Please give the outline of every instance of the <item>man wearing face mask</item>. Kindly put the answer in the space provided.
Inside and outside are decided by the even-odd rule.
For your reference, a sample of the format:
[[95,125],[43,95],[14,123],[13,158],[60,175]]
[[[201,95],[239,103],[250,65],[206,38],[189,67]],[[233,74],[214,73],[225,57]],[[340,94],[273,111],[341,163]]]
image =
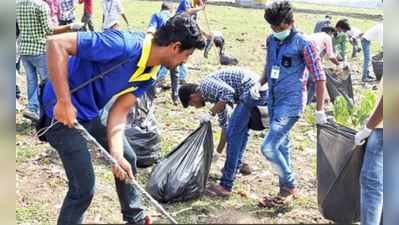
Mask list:
[[293,9],[291,5],[288,1],[278,1],[268,4],[265,10],[264,18],[271,26],[273,34],[268,37],[266,42],[267,48],[267,59],[262,79],[251,90],[254,98],[258,97],[258,88],[267,82],[269,87],[268,110],[269,108],[270,127],[261,149],[267,160],[271,162],[273,166],[277,171],[279,178],[279,192],[277,196],[273,197],[266,196],[258,203],[263,207],[268,207],[284,205],[295,197],[297,192],[290,160],[290,146],[289,133],[303,113],[307,98],[306,89],[306,84],[307,78],[304,72],[306,67],[309,74],[316,83],[316,99],[317,103],[316,120],[318,124],[326,123],[326,116],[323,110],[324,103],[325,81],[325,74],[322,68],[319,54],[311,42],[307,40],[299,33],[294,29]]

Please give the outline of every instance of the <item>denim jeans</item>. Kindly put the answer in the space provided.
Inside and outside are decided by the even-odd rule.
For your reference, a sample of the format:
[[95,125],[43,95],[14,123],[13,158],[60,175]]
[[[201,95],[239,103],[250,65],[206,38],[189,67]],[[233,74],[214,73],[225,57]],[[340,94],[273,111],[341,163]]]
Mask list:
[[[68,180],[68,191],[65,197],[58,219],[57,225],[71,225],[82,223],[84,213],[91,203],[94,194],[95,186],[95,176],[87,142],[76,129],[66,127],[61,124],[57,124],[47,132],[45,136],[51,146],[57,150],[63,164]],[[132,186],[115,178],[116,188],[122,210],[123,220],[133,224],[138,223],[143,223],[144,215],[141,205],[138,191]],[[106,127],[102,125],[99,117],[90,121],[81,123],[90,133],[102,145],[108,150],[106,131]],[[136,162],[136,154],[124,138],[124,156],[131,165],[134,175],[137,171]],[[46,118],[46,126],[50,125],[50,119]],[[111,169],[108,171],[111,173]]]
[[170,75],[171,85],[172,86],[171,91],[171,96],[173,101],[177,101],[178,99],[178,87],[179,87],[177,71],[176,69],[170,70],[163,66],[161,66],[158,72],[157,76],[157,80],[162,80],[167,74],[169,70]]
[[370,41],[367,40],[363,38],[361,39],[361,43],[363,51],[364,58],[363,67],[362,79],[367,79],[365,78],[369,77],[369,73],[370,55]]
[[39,108],[38,91],[39,83],[48,77],[47,57],[48,56],[45,54],[34,56],[30,56],[24,55],[20,57],[23,63],[27,80],[27,91],[28,103],[27,107],[30,111],[38,113],[39,112]]
[[188,73],[187,68],[185,65],[186,64],[182,64],[178,67],[179,75],[179,80],[185,80],[187,76]]
[[379,225],[381,220],[382,211],[383,205],[383,129],[375,129],[372,133],[368,139],[365,151],[364,159],[363,163],[360,177],[361,195],[361,225]]
[[289,138],[289,132],[294,125],[298,121],[299,117],[279,117],[277,114],[270,119],[270,127],[262,145],[261,150],[266,159],[270,161],[272,165],[277,171],[279,178],[279,183],[280,187],[295,188],[295,183],[294,178],[291,166],[290,154],[290,150],[291,146]]
[[226,159],[220,184],[227,189],[230,190],[232,189],[235,176],[240,165],[243,154],[245,150],[248,138],[249,122],[251,111],[254,107],[262,105],[266,105],[267,99],[267,91],[261,93],[261,97],[259,100],[255,100],[251,97],[249,93],[244,94],[235,108],[228,122],[228,125],[226,133],[227,146],[226,155]]

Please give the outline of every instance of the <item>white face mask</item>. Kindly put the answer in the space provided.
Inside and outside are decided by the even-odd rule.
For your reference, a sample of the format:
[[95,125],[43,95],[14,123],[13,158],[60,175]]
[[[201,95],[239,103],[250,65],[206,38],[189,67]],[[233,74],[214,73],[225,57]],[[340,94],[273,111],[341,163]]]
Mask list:
[[285,30],[280,32],[275,32],[274,31],[273,36],[276,38],[281,41],[285,40],[290,34],[291,33],[291,29],[289,28]]

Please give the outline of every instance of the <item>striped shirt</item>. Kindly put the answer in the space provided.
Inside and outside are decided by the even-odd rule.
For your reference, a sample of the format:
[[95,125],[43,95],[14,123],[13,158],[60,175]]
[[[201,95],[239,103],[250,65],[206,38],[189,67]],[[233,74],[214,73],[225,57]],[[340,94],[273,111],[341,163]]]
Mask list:
[[[225,102],[230,105],[238,104],[242,95],[245,93],[249,92],[250,89],[260,77],[252,71],[237,67],[231,67],[227,68],[221,69],[211,74],[205,79],[200,82],[199,86],[199,90],[202,96],[206,102],[215,103],[221,101]],[[227,128],[228,113],[227,113],[226,109],[218,114],[219,124],[222,128]]]
[[39,55],[45,53],[46,49],[46,36],[52,34],[53,30],[49,24],[50,19],[49,14],[49,8],[46,2],[39,0],[18,0],[16,3],[16,16],[20,31],[19,42],[19,51],[20,55]]

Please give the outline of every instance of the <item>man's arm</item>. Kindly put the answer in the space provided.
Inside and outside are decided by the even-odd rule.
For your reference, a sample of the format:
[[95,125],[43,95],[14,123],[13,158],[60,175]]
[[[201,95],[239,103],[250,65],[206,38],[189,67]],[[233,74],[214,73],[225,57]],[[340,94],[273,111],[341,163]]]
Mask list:
[[204,10],[205,6],[204,2],[202,0],[198,0],[196,5],[195,6],[194,4],[192,8],[185,7],[187,8],[185,12],[191,15],[192,15],[202,10]]
[[123,155],[124,150],[123,145],[124,132],[125,130],[129,109],[135,105],[137,100],[135,95],[128,93],[117,98],[115,102],[111,108],[109,114],[107,121],[107,137],[111,156],[118,162],[118,165],[113,167],[113,172],[119,179],[123,180],[127,179],[126,174],[131,178],[133,178],[133,173],[129,162],[127,162]]
[[60,122],[69,127],[72,127],[76,119],[76,110],[72,104],[70,93],[69,85],[67,75],[68,55],[76,55],[77,47],[77,33],[67,33],[65,34],[49,36],[47,39],[47,47],[48,63],[49,79],[51,80],[56,96],[57,101],[54,110],[54,117]]

